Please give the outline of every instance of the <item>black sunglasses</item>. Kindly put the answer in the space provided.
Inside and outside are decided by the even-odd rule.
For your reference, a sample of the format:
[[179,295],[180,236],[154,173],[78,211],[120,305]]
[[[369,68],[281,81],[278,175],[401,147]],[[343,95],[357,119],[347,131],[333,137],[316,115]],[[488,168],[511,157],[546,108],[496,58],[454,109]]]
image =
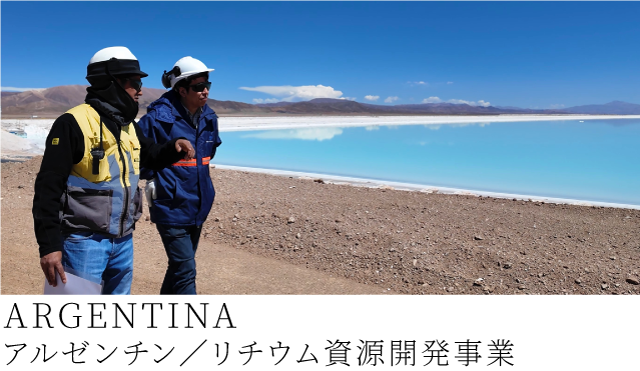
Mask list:
[[205,89],[210,90],[211,84],[211,82],[202,82],[193,85],[189,85],[189,88],[196,92],[203,92]]
[[136,80],[128,78],[124,78],[123,81],[129,81],[130,84],[132,88],[133,88],[138,92],[140,92],[143,84],[142,80]]

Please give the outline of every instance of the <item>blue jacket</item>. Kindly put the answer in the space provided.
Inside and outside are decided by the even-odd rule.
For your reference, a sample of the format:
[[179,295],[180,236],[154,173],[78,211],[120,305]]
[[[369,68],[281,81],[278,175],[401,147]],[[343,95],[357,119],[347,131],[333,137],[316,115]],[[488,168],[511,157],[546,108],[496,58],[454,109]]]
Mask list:
[[141,172],[141,179],[148,179],[155,178],[156,192],[157,196],[150,208],[151,221],[155,223],[173,226],[202,226],[210,211],[214,200],[215,192],[209,173],[209,162],[214,156],[217,148],[221,143],[218,132],[217,114],[207,105],[204,106],[196,129],[191,123],[188,115],[179,98],[173,91],[169,91],[148,106],[146,115],[141,118],[138,124],[146,136],[161,144],[176,138],[183,137],[190,141],[194,147],[196,154],[192,161],[181,160],[162,170],[156,171],[145,169]]

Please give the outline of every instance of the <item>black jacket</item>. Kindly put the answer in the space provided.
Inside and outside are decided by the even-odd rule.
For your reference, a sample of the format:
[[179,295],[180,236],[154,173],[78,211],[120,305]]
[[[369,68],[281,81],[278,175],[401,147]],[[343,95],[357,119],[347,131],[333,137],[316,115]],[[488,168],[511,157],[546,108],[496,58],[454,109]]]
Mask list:
[[[84,155],[84,139],[82,131],[73,115],[66,113],[59,117],[54,123],[46,140],[46,146],[40,170],[35,181],[32,213],[34,218],[34,227],[41,257],[53,252],[63,250],[63,238],[60,225],[61,198],[66,187],[68,177],[74,164],[79,163]],[[175,151],[175,143],[178,138],[161,145],[144,136],[138,125],[134,123],[136,134],[141,146],[141,166],[158,170],[170,165],[183,158],[184,153]],[[108,114],[100,105],[86,99],[100,115],[103,121],[105,129],[110,131],[119,141],[121,125],[115,122],[113,116]],[[58,138],[57,146],[51,144],[53,138]]]

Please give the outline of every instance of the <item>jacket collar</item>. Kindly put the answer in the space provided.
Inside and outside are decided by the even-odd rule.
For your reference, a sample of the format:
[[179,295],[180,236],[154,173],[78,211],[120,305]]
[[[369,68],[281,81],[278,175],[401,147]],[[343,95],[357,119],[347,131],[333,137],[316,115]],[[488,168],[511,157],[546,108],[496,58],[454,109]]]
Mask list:
[[[159,99],[150,104],[147,110],[148,113],[155,109],[157,119],[165,122],[172,123],[176,122],[179,118],[188,116],[177,94],[172,89],[162,95]],[[201,118],[205,118],[216,113],[206,104],[202,109]]]

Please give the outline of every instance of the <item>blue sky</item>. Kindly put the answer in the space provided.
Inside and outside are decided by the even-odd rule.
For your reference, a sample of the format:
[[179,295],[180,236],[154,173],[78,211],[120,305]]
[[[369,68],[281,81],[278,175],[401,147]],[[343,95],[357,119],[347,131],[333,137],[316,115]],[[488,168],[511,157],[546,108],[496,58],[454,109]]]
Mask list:
[[146,87],[161,88],[160,75],[180,58],[189,55],[213,68],[211,98],[252,103],[286,100],[295,101],[321,97],[344,98],[374,104],[407,104],[427,102],[467,102],[478,105],[511,106],[530,108],[549,108],[604,103],[617,100],[640,104],[640,2],[443,2],[73,2],[1,2],[1,88],[45,88],[60,85],[85,84],[86,64],[96,51],[107,46],[127,46],[140,61],[142,69],[151,75],[143,81]]

